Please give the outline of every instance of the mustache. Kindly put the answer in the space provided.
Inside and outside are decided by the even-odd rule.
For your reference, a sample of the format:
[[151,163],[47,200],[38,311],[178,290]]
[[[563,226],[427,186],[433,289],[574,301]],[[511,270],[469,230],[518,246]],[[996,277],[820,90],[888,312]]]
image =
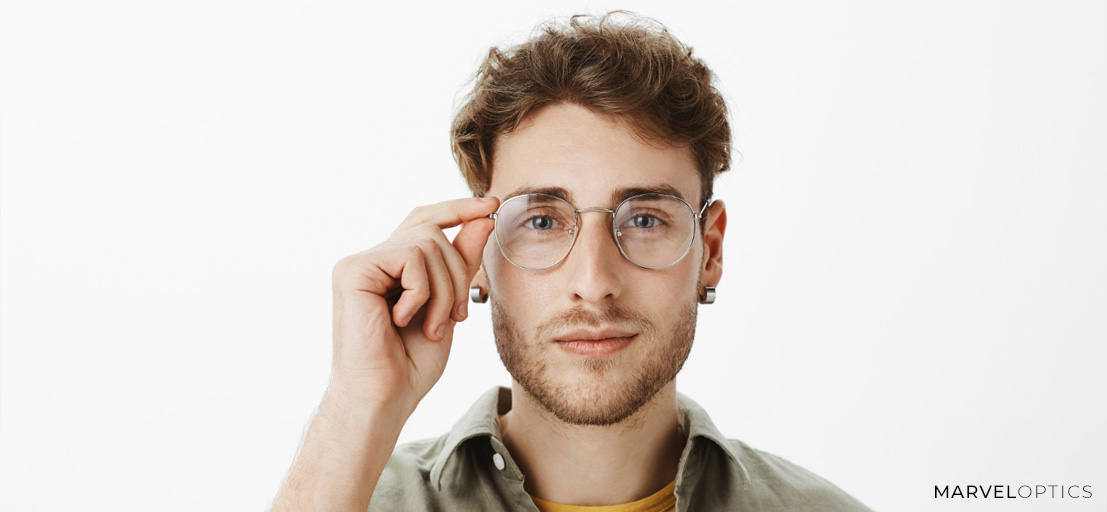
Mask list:
[[645,315],[622,308],[612,303],[607,303],[600,312],[577,306],[561,313],[539,326],[537,330],[541,338],[550,338],[553,333],[563,331],[571,327],[584,326],[598,327],[605,326],[615,326],[648,335],[653,333],[655,327],[653,322]]

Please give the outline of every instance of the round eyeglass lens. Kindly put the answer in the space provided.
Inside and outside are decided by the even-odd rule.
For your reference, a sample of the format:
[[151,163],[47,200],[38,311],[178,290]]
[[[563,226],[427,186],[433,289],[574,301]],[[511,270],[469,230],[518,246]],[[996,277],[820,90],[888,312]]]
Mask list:
[[543,194],[529,194],[514,197],[502,203],[496,218],[495,229],[496,240],[505,258],[516,266],[534,270],[546,269],[560,262],[572,246],[576,227],[576,215],[571,205],[559,197]]
[[619,205],[614,215],[614,227],[617,241],[624,255],[637,265],[648,268],[662,268],[670,266],[681,260],[691,247],[695,234],[695,215],[689,205],[677,197],[659,194],[648,194],[631,198]]

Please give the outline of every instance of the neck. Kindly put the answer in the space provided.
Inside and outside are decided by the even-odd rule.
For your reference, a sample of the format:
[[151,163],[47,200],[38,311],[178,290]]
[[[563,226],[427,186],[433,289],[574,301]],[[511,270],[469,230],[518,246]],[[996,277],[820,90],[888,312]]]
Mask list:
[[664,387],[643,407],[623,422],[609,426],[584,426],[565,424],[536,403],[516,382],[512,388],[512,409],[500,417],[500,425],[505,444],[526,478],[524,486],[528,493],[542,499],[564,504],[587,506],[601,506],[628,503],[649,496],[667,485],[675,479],[685,440],[680,428],[674,380]]

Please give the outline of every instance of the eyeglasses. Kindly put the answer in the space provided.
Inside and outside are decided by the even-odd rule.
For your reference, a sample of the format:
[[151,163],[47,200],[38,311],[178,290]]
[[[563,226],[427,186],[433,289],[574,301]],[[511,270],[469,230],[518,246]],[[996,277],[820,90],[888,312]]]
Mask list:
[[615,209],[597,208],[576,209],[563,198],[547,194],[536,193],[515,196],[504,201],[496,212],[488,216],[496,221],[494,231],[498,247],[505,258],[514,265],[525,270],[546,270],[560,263],[569,253],[579,232],[580,220],[579,214],[586,212],[604,212],[612,214],[612,232],[617,246],[624,257],[636,266],[647,269],[663,269],[676,264],[690,251],[695,237],[697,220],[702,218],[711,201],[706,202],[699,213],[695,213],[687,202],[677,196],[654,193],[636,195],[623,200]]

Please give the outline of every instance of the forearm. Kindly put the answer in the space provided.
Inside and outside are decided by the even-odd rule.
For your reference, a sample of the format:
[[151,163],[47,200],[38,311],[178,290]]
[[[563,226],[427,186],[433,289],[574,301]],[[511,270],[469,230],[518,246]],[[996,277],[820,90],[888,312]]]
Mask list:
[[349,511],[365,512],[380,476],[394,448],[406,417],[402,415],[370,410],[327,398],[312,422],[299,454],[285,483],[272,508],[272,512],[313,511]]

